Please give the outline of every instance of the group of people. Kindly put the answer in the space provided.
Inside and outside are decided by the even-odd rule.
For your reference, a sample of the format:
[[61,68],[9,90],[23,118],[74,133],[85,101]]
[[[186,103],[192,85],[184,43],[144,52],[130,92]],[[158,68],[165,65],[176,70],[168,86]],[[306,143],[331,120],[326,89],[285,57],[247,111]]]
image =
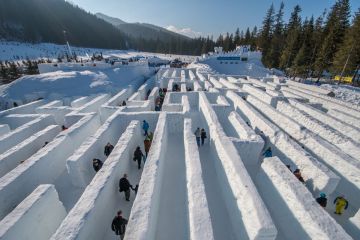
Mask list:
[[[150,149],[153,138],[153,133],[149,131],[149,123],[145,120],[143,120],[142,127],[145,137],[144,142],[145,156],[142,151],[139,145],[134,152],[133,160],[138,162],[138,169],[141,169],[141,160],[145,161],[147,156]],[[128,220],[122,217],[122,212],[123,211],[119,210],[113,220],[111,227],[115,234],[120,236],[121,239],[123,239],[125,234],[126,226]],[[138,191],[139,185],[138,183],[134,188],[128,179],[128,175],[125,173],[119,181],[119,192],[124,192],[125,198],[126,201],[130,201],[131,190],[133,190],[136,196]]]
[[[341,196],[336,197],[333,203],[334,205],[335,203],[335,211],[334,213],[338,215],[341,215],[345,209],[346,210],[348,207],[348,201],[346,200],[344,195],[339,195]],[[319,197],[317,199],[316,197],[316,202],[320,204],[321,207],[326,208],[327,204],[327,198],[325,193],[321,192]]]
[[159,96],[156,98],[155,103],[155,111],[160,111],[162,107],[166,93],[167,93],[167,89],[165,88],[160,88],[159,91]]
[[[103,163],[100,159],[94,158],[93,161],[93,167],[95,171],[96,172],[97,172],[102,168],[103,164]],[[104,148],[104,154],[107,158],[113,150],[114,148],[114,146],[108,142]]]
[[194,133],[196,138],[197,146],[199,147],[203,145],[204,145],[205,140],[207,137],[207,135],[205,129],[203,128],[200,130],[199,126],[195,131]]

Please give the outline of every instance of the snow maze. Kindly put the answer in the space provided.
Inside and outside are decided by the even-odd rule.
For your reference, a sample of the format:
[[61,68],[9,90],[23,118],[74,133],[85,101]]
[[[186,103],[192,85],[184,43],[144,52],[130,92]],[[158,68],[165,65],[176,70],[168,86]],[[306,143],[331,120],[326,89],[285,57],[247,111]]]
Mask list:
[[[143,82],[135,82],[114,96],[106,94],[79,98],[66,105],[60,100],[50,102],[39,100],[0,113],[0,239],[47,239],[58,240],[120,239],[111,230],[111,223],[117,211],[121,209],[125,218],[129,219],[124,239],[154,239],[158,240],[211,239],[360,239],[360,127],[360,108],[328,96],[326,90],[276,78],[255,79],[248,77],[219,75],[200,69],[161,69],[155,76]],[[144,153],[142,120],[147,121],[154,136],[145,164],[139,171],[133,159],[134,149],[139,145]],[[128,173],[130,184],[140,184],[138,193],[131,192],[130,202],[125,201],[124,194],[118,191],[118,183],[124,173]],[[341,215],[335,215],[333,200],[343,194],[349,202],[349,208]],[[197,127],[204,128],[208,136],[203,146],[197,147],[194,133]],[[328,200],[327,208],[322,208],[315,200],[321,191],[327,194]],[[160,112],[155,110],[160,88],[167,90]],[[103,167],[96,173],[91,165],[93,157],[104,161]],[[104,147],[108,141],[115,147],[107,159],[104,154]],[[300,169],[306,184],[299,181],[286,165],[293,170]],[[263,158],[263,153],[270,146],[272,150],[272,157]],[[63,124],[69,129],[61,130]],[[124,100],[127,106],[120,106]]]

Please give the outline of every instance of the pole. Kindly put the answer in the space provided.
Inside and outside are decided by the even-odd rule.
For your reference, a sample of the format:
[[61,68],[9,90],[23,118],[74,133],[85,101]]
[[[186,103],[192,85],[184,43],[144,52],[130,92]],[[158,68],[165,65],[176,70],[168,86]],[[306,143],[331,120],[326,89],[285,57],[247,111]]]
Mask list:
[[353,51],[354,44],[355,43],[353,43],[349,53],[348,55],[345,63],[341,73],[339,82],[340,84],[343,78],[343,75],[348,63],[349,59],[351,55],[352,49]]
[[69,56],[72,58],[73,57],[70,45],[67,39],[66,32],[65,30],[63,31],[64,35],[65,41],[67,45],[69,53]]

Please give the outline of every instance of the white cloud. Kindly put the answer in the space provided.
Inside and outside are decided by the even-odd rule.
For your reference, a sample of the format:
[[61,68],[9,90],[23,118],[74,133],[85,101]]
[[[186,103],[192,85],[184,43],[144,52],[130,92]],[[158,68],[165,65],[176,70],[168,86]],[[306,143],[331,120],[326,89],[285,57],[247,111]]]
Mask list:
[[178,28],[172,25],[170,25],[164,28],[168,29],[167,30],[180,34],[187,36],[191,38],[194,38],[199,37],[203,35],[203,33],[194,31],[190,28]]

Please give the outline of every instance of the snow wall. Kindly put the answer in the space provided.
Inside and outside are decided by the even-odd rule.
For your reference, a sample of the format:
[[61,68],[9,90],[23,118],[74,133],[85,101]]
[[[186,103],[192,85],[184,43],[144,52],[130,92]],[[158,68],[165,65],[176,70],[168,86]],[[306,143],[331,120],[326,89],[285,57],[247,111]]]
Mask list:
[[0,239],[4,240],[27,239],[45,240],[49,239],[56,230],[66,215],[65,208],[59,200],[55,187],[52,185],[39,185],[34,191],[0,222]]

